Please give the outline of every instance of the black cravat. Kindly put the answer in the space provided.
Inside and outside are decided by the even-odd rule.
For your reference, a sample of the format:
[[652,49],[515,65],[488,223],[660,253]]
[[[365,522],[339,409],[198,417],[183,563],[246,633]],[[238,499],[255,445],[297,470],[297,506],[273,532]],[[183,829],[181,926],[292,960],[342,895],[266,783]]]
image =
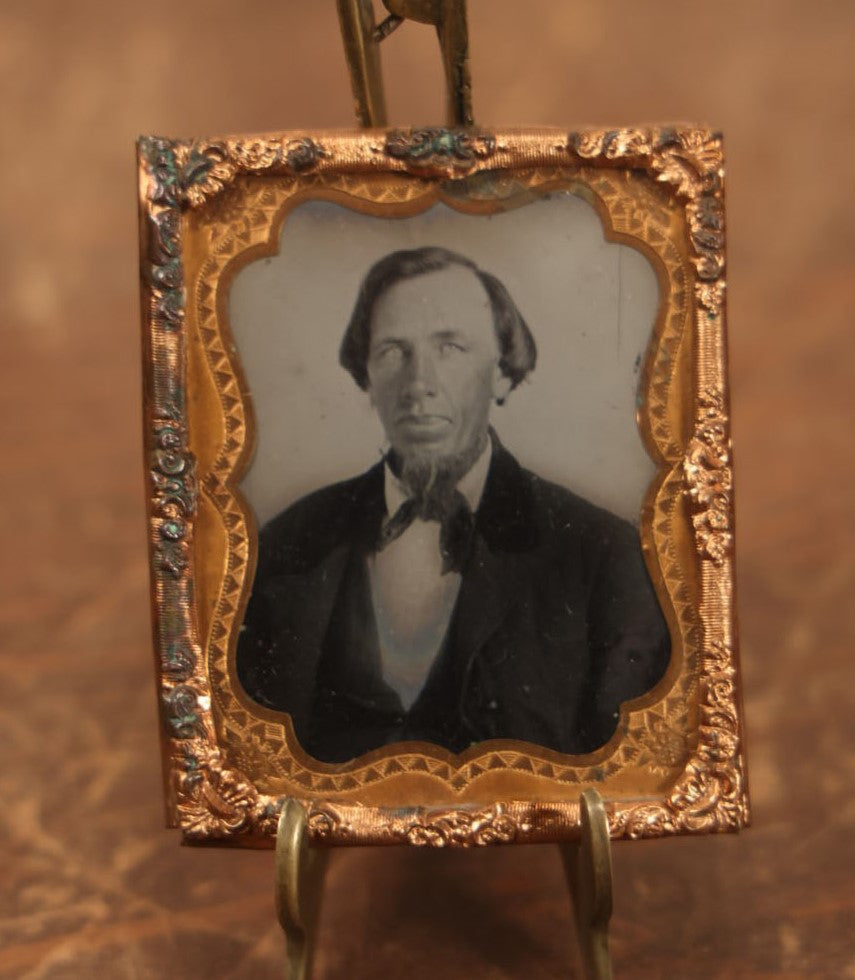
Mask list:
[[405,501],[394,514],[384,520],[380,530],[377,546],[378,552],[402,535],[416,519],[440,522],[440,551],[442,559],[442,574],[452,571],[462,572],[471,550],[474,517],[466,499],[457,488],[450,491],[429,494],[422,498],[412,497]]

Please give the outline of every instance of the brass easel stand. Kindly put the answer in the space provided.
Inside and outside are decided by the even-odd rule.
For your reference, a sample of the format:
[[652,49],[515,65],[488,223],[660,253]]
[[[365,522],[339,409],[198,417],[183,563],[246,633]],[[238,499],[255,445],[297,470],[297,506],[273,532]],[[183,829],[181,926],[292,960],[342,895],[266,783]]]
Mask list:
[[380,24],[375,24],[371,0],[337,0],[339,18],[352,85],[358,122],[361,127],[384,127],[387,123],[386,109],[378,45],[407,19],[433,25],[438,33],[446,80],[447,118],[449,125],[473,126],[470,72],[468,62],[468,35],[465,0],[382,0],[390,15]]
[[278,918],[286,937],[287,949],[287,980],[306,980],[310,977],[323,881],[329,853],[328,849],[309,848],[306,812],[296,800],[288,799],[283,806],[278,823],[275,856],[275,899]]
[[581,827],[579,841],[560,845],[566,876],[573,901],[578,947],[583,964],[584,974],[589,980],[611,980],[612,974],[608,943],[608,927],[612,912],[612,875],[611,846],[607,818],[601,795],[594,789],[587,789],[580,798]]
[[[608,824],[602,800],[597,790],[589,789],[583,793],[580,801],[581,825],[579,840],[560,845],[569,887],[573,900],[578,946],[583,966],[583,975],[589,980],[611,980],[612,975],[608,944],[608,925],[612,909],[612,869]],[[302,806],[294,800],[288,799],[279,818],[276,847],[276,907],[280,923],[287,937],[287,980],[310,980],[323,878],[329,850],[309,847],[306,814]]]

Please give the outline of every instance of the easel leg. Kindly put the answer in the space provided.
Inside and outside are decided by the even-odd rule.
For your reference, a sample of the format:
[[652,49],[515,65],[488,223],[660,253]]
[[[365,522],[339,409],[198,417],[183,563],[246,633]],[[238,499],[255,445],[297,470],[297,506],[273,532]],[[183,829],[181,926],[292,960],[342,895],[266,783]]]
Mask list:
[[282,809],[278,823],[275,858],[275,897],[277,914],[287,942],[287,980],[306,980],[310,978],[317,919],[319,910],[323,879],[328,856],[327,849],[313,849],[309,847],[306,814],[302,806],[295,800],[288,799]]
[[608,926],[612,911],[612,874],[611,849],[607,819],[602,799],[594,788],[583,792],[580,802],[581,816],[581,833],[579,841],[561,845],[562,857],[573,902],[578,944],[586,976],[590,980],[611,980],[612,974],[608,943]]

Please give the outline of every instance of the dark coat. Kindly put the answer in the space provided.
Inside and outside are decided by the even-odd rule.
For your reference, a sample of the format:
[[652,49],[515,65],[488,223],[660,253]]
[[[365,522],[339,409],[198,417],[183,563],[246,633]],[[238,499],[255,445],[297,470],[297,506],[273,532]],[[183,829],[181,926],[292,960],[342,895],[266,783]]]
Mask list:
[[663,675],[670,655],[670,637],[643,561],[637,532],[630,524],[520,467],[508,451],[496,446],[476,518],[473,544],[445,642],[414,705],[406,713],[396,692],[384,682],[365,558],[374,546],[385,511],[383,463],[353,479],[306,496],[268,523],[260,533],[258,569],[237,651],[237,674],[248,695],[260,704],[290,714],[300,743],[310,755],[327,762],[344,761],[391,742],[426,740],[456,752],[489,738],[520,739],[566,753],[586,753],[605,743],[615,730],[619,705],[650,690]]

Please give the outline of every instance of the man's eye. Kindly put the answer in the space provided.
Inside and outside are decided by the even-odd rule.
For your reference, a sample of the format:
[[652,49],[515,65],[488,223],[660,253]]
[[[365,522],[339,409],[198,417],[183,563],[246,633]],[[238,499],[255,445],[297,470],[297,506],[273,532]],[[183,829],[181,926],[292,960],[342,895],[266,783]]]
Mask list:
[[467,348],[462,344],[456,341],[447,340],[442,342],[440,349],[443,354],[450,354],[466,352]]
[[401,347],[394,345],[390,345],[376,350],[373,354],[373,358],[380,363],[395,363],[401,358],[402,354]]

